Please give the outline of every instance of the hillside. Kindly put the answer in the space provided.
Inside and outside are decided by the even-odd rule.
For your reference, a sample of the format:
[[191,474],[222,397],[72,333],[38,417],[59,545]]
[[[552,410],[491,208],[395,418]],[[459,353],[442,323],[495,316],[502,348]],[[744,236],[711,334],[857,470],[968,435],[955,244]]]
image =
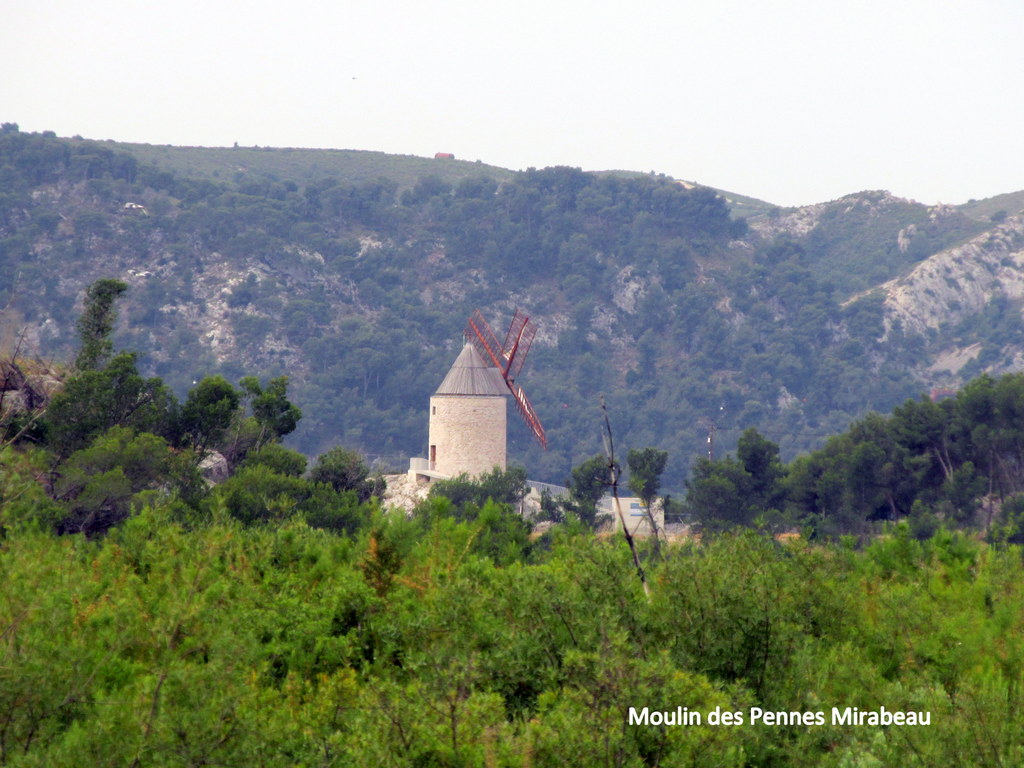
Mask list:
[[[1000,305],[1004,325],[972,320],[997,310],[991,301],[959,311],[956,328],[884,334],[891,312],[884,286],[938,255],[1003,230],[952,207],[927,207],[880,192],[865,192],[797,210],[772,209],[740,220],[719,193],[656,175],[590,174],[564,167],[513,173],[475,163],[328,150],[184,149],[115,144],[9,131],[0,137],[0,299],[7,327],[27,327],[31,343],[43,357],[71,358],[77,304],[86,285],[100,276],[119,277],[132,287],[122,303],[118,342],[140,352],[140,366],[180,392],[207,373],[290,375],[295,399],[306,414],[291,443],[311,456],[340,443],[397,468],[426,449],[426,401],[455,356],[466,317],[479,306],[498,328],[522,305],[541,329],[521,379],[547,429],[551,450],[541,454],[514,420],[509,453],[537,479],[560,483],[575,463],[601,449],[597,405],[603,393],[624,447],[659,446],[671,452],[665,487],[678,493],[693,458],[704,453],[711,430],[719,451],[730,450],[743,427],[758,426],[790,456],[814,446],[868,410],[884,410],[935,385],[954,385],[979,367],[939,373],[932,366],[951,349],[999,343],[1000,362],[1020,348],[1010,333],[1016,305]],[[997,280],[1017,280],[1018,266],[1007,264]]]
[[371,182],[382,177],[395,182],[401,190],[411,188],[419,178],[433,174],[449,184],[455,184],[464,179],[484,174],[500,181],[511,178],[512,172],[499,167],[458,159],[440,159],[393,155],[373,151],[326,149],[240,147],[225,148],[183,147],[115,142],[103,142],[113,150],[128,153],[142,164],[181,176],[234,183],[240,186],[267,181],[287,181],[302,184],[333,178],[350,182]]
[[1003,217],[1024,211],[1024,190],[1015,192],[1007,193],[980,200],[972,200],[958,207],[966,216],[982,221],[997,221]]
[[926,334],[946,324],[955,325],[978,314],[994,301],[1017,301],[1024,297],[1024,221],[1018,214],[962,245],[942,251],[919,263],[906,275],[880,286],[886,296],[886,326],[889,333],[897,326],[907,333]]
[[[243,187],[254,183],[287,181],[302,184],[333,178],[350,182],[371,182],[384,177],[396,183],[400,192],[412,188],[420,178],[435,176],[450,185],[484,174],[500,183],[514,177],[514,171],[476,161],[442,158],[428,158],[409,155],[392,155],[375,151],[327,149],[254,147],[190,147],[119,142],[110,140],[102,143],[111,149],[129,154],[140,163],[181,176],[233,183]],[[734,216],[745,217],[764,215],[776,206],[768,202],[712,187],[723,198]],[[637,171],[608,170],[594,173],[622,178],[633,178],[648,175]],[[695,183],[678,180],[689,189]]]

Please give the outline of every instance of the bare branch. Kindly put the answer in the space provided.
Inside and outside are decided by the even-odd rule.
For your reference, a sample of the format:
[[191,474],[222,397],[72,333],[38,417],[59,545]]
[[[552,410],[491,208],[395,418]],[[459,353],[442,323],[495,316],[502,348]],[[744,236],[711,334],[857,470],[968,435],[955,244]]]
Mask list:
[[646,596],[650,599],[650,591],[645,572],[640,561],[633,535],[629,531],[621,508],[621,504],[618,493],[618,482],[619,470],[614,457],[614,445],[612,432],[606,404],[602,395],[601,402],[601,407],[604,417],[604,443],[609,472],[609,476],[615,510],[621,526],[623,534],[631,551],[635,568],[640,579]]

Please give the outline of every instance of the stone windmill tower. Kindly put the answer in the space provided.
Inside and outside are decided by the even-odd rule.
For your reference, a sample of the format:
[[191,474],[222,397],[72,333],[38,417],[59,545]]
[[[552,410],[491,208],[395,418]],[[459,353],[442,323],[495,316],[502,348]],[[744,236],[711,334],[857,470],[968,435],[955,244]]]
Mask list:
[[467,342],[446,376],[430,399],[429,438],[429,468],[443,476],[454,476],[464,472],[474,477],[495,467],[506,468],[506,401],[509,391],[497,369],[485,363],[473,345]]
[[522,367],[536,331],[526,316],[516,311],[503,344],[499,343],[478,309],[470,319],[465,332],[466,344],[430,400],[429,452],[425,467],[417,467],[414,459],[410,472],[430,477],[450,477],[464,473],[473,477],[497,467],[506,469],[507,397],[511,395],[520,413],[542,447],[546,448],[546,439],[543,428],[523,390],[514,380]]

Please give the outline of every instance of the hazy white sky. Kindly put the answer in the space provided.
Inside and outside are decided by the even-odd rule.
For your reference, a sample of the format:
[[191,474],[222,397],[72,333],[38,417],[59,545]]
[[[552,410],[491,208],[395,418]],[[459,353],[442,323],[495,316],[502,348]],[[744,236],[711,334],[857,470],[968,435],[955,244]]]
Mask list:
[[957,203],[1024,188],[1024,0],[632,0],[624,2],[444,0],[224,1],[36,0],[6,3],[0,21],[4,73],[0,80],[0,118],[25,130],[138,142],[219,146],[232,144],[360,149],[429,156],[439,151],[514,169],[561,164],[599,169],[653,170],[787,205],[826,201],[860,189],[884,189],[928,203]]

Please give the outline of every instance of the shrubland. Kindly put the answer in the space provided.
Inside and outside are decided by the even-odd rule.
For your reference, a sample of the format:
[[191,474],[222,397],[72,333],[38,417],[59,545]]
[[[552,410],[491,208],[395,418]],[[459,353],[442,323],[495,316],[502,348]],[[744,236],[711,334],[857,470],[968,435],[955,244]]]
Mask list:
[[[543,541],[487,540],[495,519],[512,514],[499,506],[459,521],[436,503],[411,516],[373,509],[351,529],[316,528],[296,517],[243,523],[224,500],[202,519],[183,522],[173,504],[154,499],[102,537],[60,536],[25,523],[6,527],[0,547],[0,629],[0,764],[13,766],[76,765],[624,765],[1012,765],[1023,757],[1020,719],[1022,560],[1018,545],[987,545],[946,529],[920,543],[902,526],[860,550],[845,544],[778,543],[754,532],[732,532],[665,547],[656,561],[646,552],[652,596],[645,598],[624,543],[563,527]],[[746,715],[743,725],[630,726],[628,708],[674,711],[680,705],[706,716],[717,707]],[[833,726],[830,708],[930,712],[930,726]],[[749,709],[825,712],[826,723],[817,727],[750,724]],[[5,461],[4,498],[34,485]]]
[[[1017,380],[979,380],[954,401],[908,404],[887,420],[878,416],[800,463],[852,461],[850,477],[880,486],[836,485],[855,503],[888,507],[883,477],[854,469],[887,449],[918,470],[916,505],[937,504],[931,536],[905,520],[866,536],[833,538],[824,524],[783,542],[725,516],[698,537],[639,549],[650,591],[643,589],[624,541],[592,532],[578,510],[602,468],[577,473],[576,494],[560,523],[536,538],[512,504],[523,492],[522,470],[450,481],[410,513],[380,508],[377,483],[355,452],[336,447],[307,467],[307,458],[279,444],[301,415],[287,400],[286,382],[203,380],[179,403],[159,381],[138,376],[132,357],[101,345],[85,366],[80,362],[32,429],[5,436],[0,467],[0,766],[64,765],[731,766],[1008,765],[1024,759],[1019,697],[1024,664],[1024,555],[1013,534],[990,533],[988,542],[956,529],[962,487],[978,485],[963,469],[969,461],[992,492],[1005,494],[1005,526],[1020,512],[1006,452],[1016,445],[1012,427],[1002,421],[1016,401]],[[733,456],[708,469],[744,478],[739,511],[806,496],[767,440],[751,432]],[[928,713],[928,726],[838,725],[831,708]],[[664,462],[658,451],[634,451],[629,458],[638,492],[654,488]],[[643,709],[702,713],[703,723],[680,726],[630,724],[628,712]],[[754,707],[771,712],[823,712],[821,725],[768,725],[750,722]],[[212,488],[198,477],[199,459],[222,448],[229,476]],[[738,713],[743,722],[716,726],[706,721],[714,710]],[[919,453],[897,453],[914,437]],[[841,479],[841,463],[820,472]],[[969,440],[960,427],[974,414]]]

